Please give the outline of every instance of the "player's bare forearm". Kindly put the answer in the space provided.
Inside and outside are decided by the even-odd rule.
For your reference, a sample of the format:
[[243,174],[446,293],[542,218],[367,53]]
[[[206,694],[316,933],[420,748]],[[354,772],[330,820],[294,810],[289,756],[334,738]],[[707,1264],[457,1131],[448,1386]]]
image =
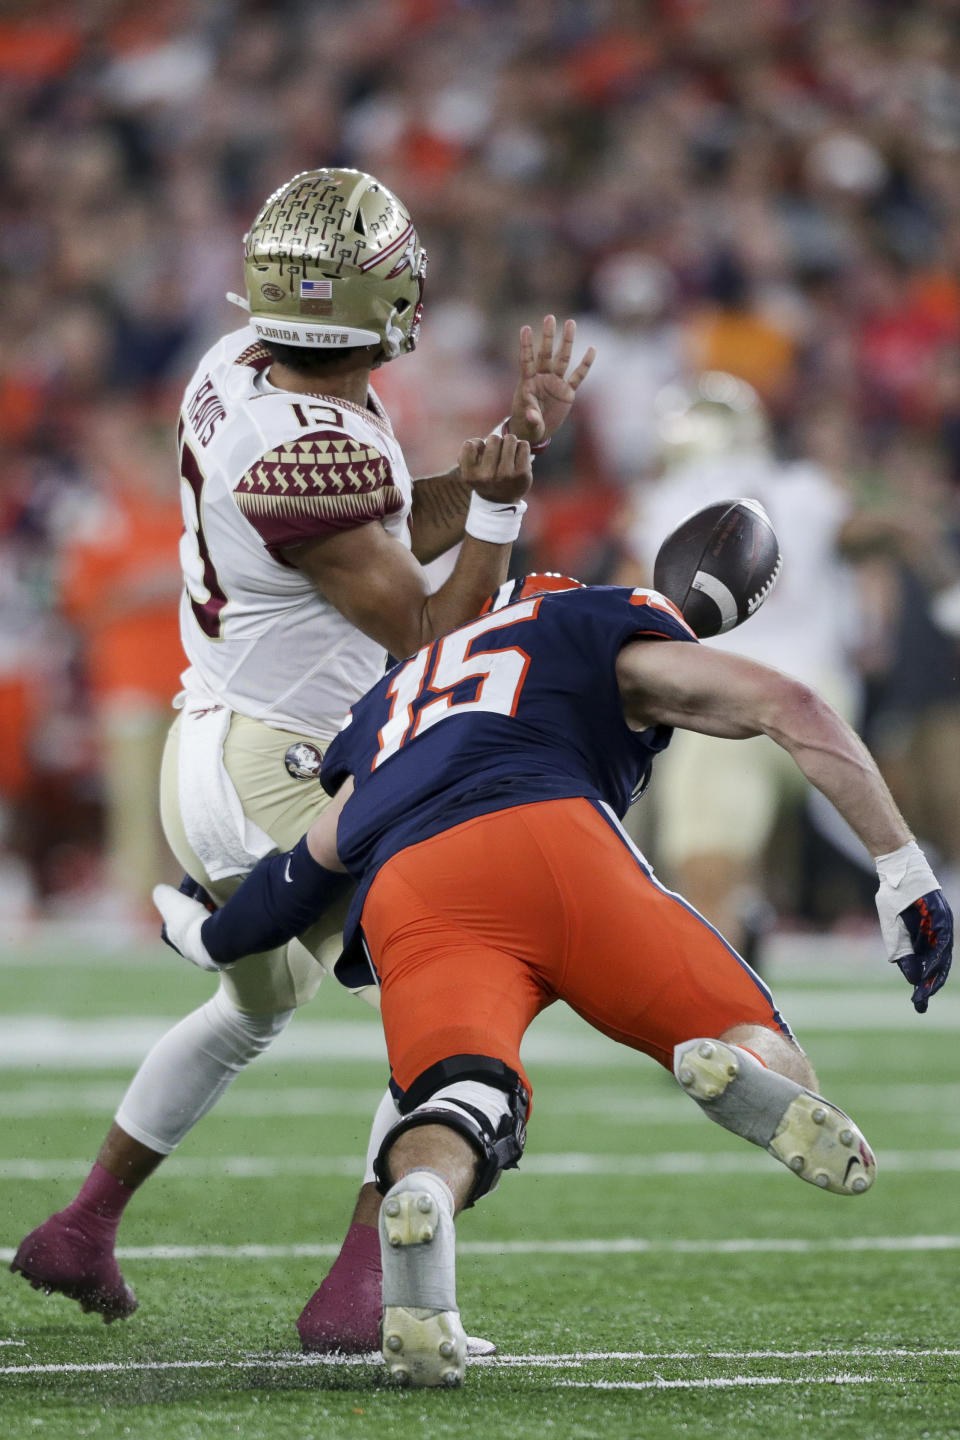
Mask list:
[[637,728],[660,723],[731,739],[765,734],[788,752],[806,778],[832,802],[874,857],[896,849],[910,839],[910,832],[866,747],[847,723],[810,688],[772,668],[738,656],[678,642],[638,642],[623,648],[617,669],[627,722]]
[[354,788],[353,776],[349,776],[330,803],[317,817],[306,834],[307,847],[313,859],[328,870],[336,872],[346,869],[340,861],[337,849],[337,828],[340,815]]
[[788,752],[806,778],[829,799],[874,857],[895,850],[912,838],[911,834],[869,752],[851,727],[820,697],[806,687],[798,686],[795,692],[785,697],[768,718],[764,731]]
[[478,615],[484,602],[506,581],[512,548],[510,544],[492,544],[467,535],[464,539],[453,570],[445,583],[426,600],[422,645],[428,643]]
[[472,491],[470,486],[461,478],[459,467],[455,467],[445,474],[421,478],[413,484],[411,519],[411,546],[413,554],[421,563],[426,564],[445,553],[462,539]]

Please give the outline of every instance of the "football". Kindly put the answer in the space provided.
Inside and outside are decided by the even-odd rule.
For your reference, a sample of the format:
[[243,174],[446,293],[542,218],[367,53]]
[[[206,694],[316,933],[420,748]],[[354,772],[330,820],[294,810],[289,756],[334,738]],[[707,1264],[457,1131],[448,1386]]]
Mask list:
[[655,559],[653,587],[674,602],[699,638],[706,638],[727,632],[749,618],[763,603],[774,587],[782,565],[778,539],[765,509],[750,498],[716,502],[687,517],[663,542]]

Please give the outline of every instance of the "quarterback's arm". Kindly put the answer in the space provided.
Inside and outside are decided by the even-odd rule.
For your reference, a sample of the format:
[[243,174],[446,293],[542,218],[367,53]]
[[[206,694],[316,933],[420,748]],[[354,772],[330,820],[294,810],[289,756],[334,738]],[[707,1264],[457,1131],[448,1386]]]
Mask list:
[[[292,547],[283,553],[346,618],[400,660],[479,613],[483,603],[505,580],[513,541],[484,540],[468,532],[452,572],[439,590],[430,594],[427,578],[418,560],[377,522],[371,522]],[[471,500],[469,525],[492,535],[516,521],[525,507],[522,498],[531,482],[529,445],[512,437],[491,436],[484,441],[466,441],[461,453],[459,469],[480,501]],[[485,503],[493,514],[474,517],[474,506]]]
[[472,493],[469,483],[463,479],[458,466],[444,474],[421,478],[413,482],[410,523],[412,555],[422,564],[426,564],[445,553],[464,538],[464,530]]
[[777,671],[742,657],[677,642],[631,642],[620,652],[616,667],[626,723],[639,730],[659,723],[732,739],[766,734],[789,753],[805,777],[831,801],[876,860],[879,881],[876,902],[887,957],[897,964],[913,988],[912,1003],[920,1014],[946,980],[952,959],[953,917],[935,877],[896,806],[868,751],[850,727],[813,690]]

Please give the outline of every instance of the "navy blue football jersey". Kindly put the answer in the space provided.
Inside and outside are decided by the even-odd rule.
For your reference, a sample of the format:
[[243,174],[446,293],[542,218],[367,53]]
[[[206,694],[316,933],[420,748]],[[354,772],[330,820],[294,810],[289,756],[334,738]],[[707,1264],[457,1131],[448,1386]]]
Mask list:
[[[338,831],[339,856],[352,875],[369,883],[378,868],[396,851],[490,811],[551,799],[582,797],[604,802],[622,817],[636,791],[647,782],[654,757],[668,744],[672,731],[663,725],[635,733],[623,718],[614,662],[624,643],[633,638],[697,641],[673,604],[653,591],[591,586],[546,594],[508,605],[456,629],[387,673],[352,709],[351,717],[326,752],[320,780],[331,794],[351,774],[356,790],[341,814]],[[353,910],[358,916],[366,886],[362,885]]]

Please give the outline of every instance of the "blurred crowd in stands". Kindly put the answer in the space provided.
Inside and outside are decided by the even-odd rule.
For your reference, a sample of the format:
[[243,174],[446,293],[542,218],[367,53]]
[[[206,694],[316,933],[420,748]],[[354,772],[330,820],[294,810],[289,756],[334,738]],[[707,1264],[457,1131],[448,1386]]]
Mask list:
[[[265,195],[296,171],[329,163],[371,170],[410,207],[430,254],[421,347],[374,377],[416,475],[449,467],[463,438],[489,430],[508,406],[519,324],[572,314],[600,354],[571,424],[540,459],[518,566],[566,571],[588,581],[649,579],[650,535],[684,500],[745,493],[790,495],[780,514],[791,603],[764,658],[818,677],[867,737],[919,834],[947,872],[960,866],[960,5],[953,0],[301,0],[31,0],[0,15],[0,906],[8,917],[138,905],[164,870],[152,778],[181,663],[177,632],[179,502],[173,437],[182,386],[204,347],[238,322],[223,293],[241,287],[240,238]],[[861,882],[833,886],[842,853],[859,876],[853,846],[808,808],[802,825],[763,845],[759,878],[780,907],[810,921],[832,921],[864,902]],[[745,875],[723,876],[741,911]]]

